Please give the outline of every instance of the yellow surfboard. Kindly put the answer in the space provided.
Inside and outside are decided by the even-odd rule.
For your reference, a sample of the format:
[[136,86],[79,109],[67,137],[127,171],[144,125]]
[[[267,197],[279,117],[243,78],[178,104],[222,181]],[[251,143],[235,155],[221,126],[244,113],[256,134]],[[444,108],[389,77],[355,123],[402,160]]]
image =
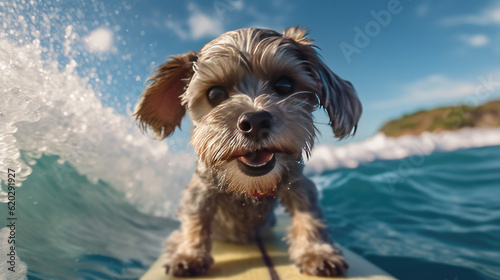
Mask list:
[[[213,242],[212,255],[214,259],[214,263],[210,268],[207,274],[203,276],[190,278],[178,278],[165,275],[165,270],[160,260],[156,261],[153,265],[143,276],[140,280],[168,280],[175,279],[212,280],[223,279],[246,280],[263,280],[280,279],[285,280],[330,279],[334,278],[315,277],[301,274],[296,266],[289,260],[287,244],[282,240],[286,233],[286,226],[290,223],[288,218],[280,217],[277,224],[270,233],[262,237],[262,248],[256,243],[242,245],[229,243]],[[341,249],[349,265],[349,271],[346,277],[339,277],[336,279],[353,279],[362,280],[366,279],[375,280],[396,280],[386,272],[349,250],[336,244],[337,248]],[[265,249],[265,255],[261,252]]]

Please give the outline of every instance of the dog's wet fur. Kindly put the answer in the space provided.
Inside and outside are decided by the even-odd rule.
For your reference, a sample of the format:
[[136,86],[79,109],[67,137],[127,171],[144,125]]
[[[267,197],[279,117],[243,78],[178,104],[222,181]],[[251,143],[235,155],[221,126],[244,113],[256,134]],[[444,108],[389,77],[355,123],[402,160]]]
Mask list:
[[321,216],[315,185],[302,174],[304,157],[309,156],[314,143],[316,130],[312,114],[318,107],[324,108],[330,117],[330,124],[336,137],[341,139],[355,132],[362,110],[361,104],[351,83],[340,78],[327,67],[318,55],[316,49],[304,28],[292,27],[281,33],[272,30],[249,28],[228,32],[209,43],[200,51],[174,56],[155,71],[136,108],[135,115],[141,127],[153,129],[160,140],[172,134],[187,111],[194,125],[191,143],[198,155],[197,168],[179,206],[180,228],[168,237],[164,254],[166,272],[178,276],[193,276],[205,274],[213,262],[210,252],[212,239],[241,243],[254,242],[257,235],[275,222],[273,210],[279,199],[292,218],[287,237],[290,257],[303,273],[322,276],[337,276],[346,274],[348,266],[340,251],[333,246]]

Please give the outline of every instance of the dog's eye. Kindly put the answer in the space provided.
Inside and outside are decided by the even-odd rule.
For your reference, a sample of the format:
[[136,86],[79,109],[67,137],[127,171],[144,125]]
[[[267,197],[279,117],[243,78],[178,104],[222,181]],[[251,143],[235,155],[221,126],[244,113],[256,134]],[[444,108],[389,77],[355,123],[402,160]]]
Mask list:
[[224,88],[220,86],[217,86],[210,88],[207,93],[207,96],[210,103],[213,107],[215,107],[220,104],[227,99],[228,99],[229,95],[228,94]]
[[282,95],[286,95],[290,94],[293,90],[293,87],[292,82],[289,78],[283,77],[284,78],[279,78],[274,84],[274,89],[278,94]]

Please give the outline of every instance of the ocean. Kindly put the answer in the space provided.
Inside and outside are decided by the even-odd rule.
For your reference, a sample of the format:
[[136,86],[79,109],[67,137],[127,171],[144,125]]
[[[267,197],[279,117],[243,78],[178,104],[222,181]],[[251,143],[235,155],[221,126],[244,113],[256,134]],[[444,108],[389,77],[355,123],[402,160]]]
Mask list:
[[[321,205],[334,239],[400,279],[500,279],[500,145],[435,153],[422,157],[419,165],[408,175],[397,180],[392,177],[405,159],[393,160],[379,160],[363,164],[356,168],[342,168],[311,176],[321,191]],[[68,163],[60,164],[58,155],[41,155],[31,167],[31,173],[16,192],[17,218],[16,239],[18,259],[18,278],[6,270],[4,260],[0,266],[0,279],[68,279],[138,279],[160,254],[162,240],[180,224],[170,217],[145,211],[123,191],[102,180],[92,181]],[[2,235],[1,257],[5,256],[7,231],[3,228]],[[166,179],[162,185],[153,187],[167,193],[171,191]],[[109,166],[107,172],[114,173],[117,167]]]
[[333,236],[341,243],[387,271],[399,279],[500,279],[500,193],[500,146],[493,146],[434,153],[427,156],[421,156],[413,167],[402,169],[406,162],[411,162],[410,157],[397,160],[380,160],[361,165],[354,169],[340,169],[326,172],[313,178],[322,190],[322,205],[326,215],[326,219],[333,232]]
[[[157,141],[137,129],[131,114],[136,95],[142,90],[144,77],[135,76],[135,69],[127,69],[129,56],[123,56],[118,63],[87,53],[73,42],[84,39],[79,32],[85,18],[76,11],[61,17],[53,11],[53,6],[40,4],[33,9],[23,1],[1,3],[3,26],[0,35],[0,210],[0,279],[138,279],[160,254],[162,240],[180,224],[174,219],[177,202],[194,169],[195,157],[191,149],[185,147],[187,132],[179,133],[183,145],[171,140]],[[500,129],[477,129],[392,139],[378,134],[364,141],[339,147],[317,146],[306,166],[306,173],[318,186],[325,218],[334,239],[400,279],[472,280],[477,279],[500,279]],[[90,22],[119,30],[119,23],[106,24],[105,17],[97,14]],[[9,169],[15,170],[15,195],[8,194]],[[117,81],[136,80],[142,87],[129,89]],[[10,271],[10,255],[14,251],[15,272]],[[143,57],[150,51],[142,50],[129,55]],[[85,13],[101,9],[94,3]],[[14,237],[8,225],[15,220]],[[57,6],[56,10],[72,10],[67,6]],[[11,239],[15,239],[15,251],[10,248]]]

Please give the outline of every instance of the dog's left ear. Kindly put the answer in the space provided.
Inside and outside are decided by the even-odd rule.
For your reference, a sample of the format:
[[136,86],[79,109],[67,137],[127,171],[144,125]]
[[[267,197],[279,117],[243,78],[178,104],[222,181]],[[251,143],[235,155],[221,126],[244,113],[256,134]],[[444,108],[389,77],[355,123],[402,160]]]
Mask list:
[[355,132],[362,113],[362,106],[354,88],[350,82],[342,79],[330,70],[318,55],[312,43],[312,39],[307,37],[307,29],[295,26],[284,30],[283,37],[291,39],[296,43],[299,50],[304,56],[307,61],[307,67],[313,77],[317,80],[318,84],[317,93],[322,106],[327,112],[329,116],[331,125],[334,132],[335,136],[341,139]]
[[176,127],[180,127],[181,122],[186,110],[182,104],[180,97],[185,90],[186,80],[190,79],[194,73],[193,64],[197,59],[197,55],[193,51],[185,54],[173,56],[166,62],[158,67],[153,75],[147,81],[151,81],[142,94],[141,99],[135,109],[135,115],[140,126],[144,131],[149,126],[155,131],[157,139],[162,139],[168,136],[174,131]]

